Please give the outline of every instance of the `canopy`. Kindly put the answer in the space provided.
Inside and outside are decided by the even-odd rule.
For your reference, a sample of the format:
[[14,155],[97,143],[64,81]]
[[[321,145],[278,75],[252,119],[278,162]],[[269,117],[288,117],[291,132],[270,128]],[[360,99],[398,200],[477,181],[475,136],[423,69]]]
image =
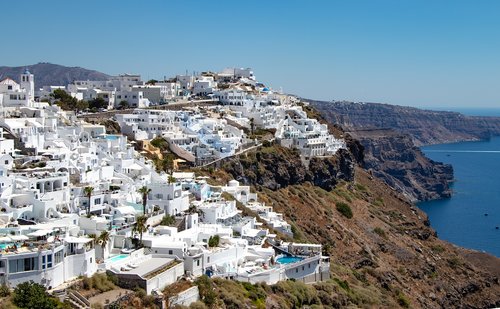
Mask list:
[[65,241],[69,243],[79,243],[83,244],[91,242],[94,239],[90,238],[79,237],[67,236],[69,237],[65,237]]
[[38,237],[45,236],[48,234],[52,233],[52,230],[46,230],[40,229],[42,230],[38,230],[28,234],[28,236]]
[[11,235],[9,236],[12,240],[17,241],[22,241],[27,240],[30,238],[25,235]]

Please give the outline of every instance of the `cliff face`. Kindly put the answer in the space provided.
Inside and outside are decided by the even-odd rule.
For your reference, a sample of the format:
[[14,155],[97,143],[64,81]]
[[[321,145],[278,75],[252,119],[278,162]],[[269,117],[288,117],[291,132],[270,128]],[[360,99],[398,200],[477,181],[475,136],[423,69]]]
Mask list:
[[413,139],[416,146],[471,140],[486,139],[494,135],[500,135],[500,117],[485,117],[467,116],[454,112],[424,110],[415,108],[385,104],[373,103],[329,102],[308,100],[321,114],[328,121],[342,126],[348,131],[355,129],[391,128],[399,132],[409,134]]
[[450,197],[451,193],[449,185],[453,180],[453,169],[451,165],[433,161],[426,157],[414,144],[410,136],[406,134],[401,134],[391,130],[358,130],[350,133],[364,146],[365,152],[364,163],[363,167],[367,169],[370,173],[383,181],[403,194],[411,201],[423,201]]
[[339,180],[352,181],[354,177],[354,171],[356,159],[348,150],[340,150],[334,157],[328,158],[315,158],[311,160],[308,168],[303,165],[298,152],[294,150],[275,145],[267,147],[263,147],[260,151],[247,153],[242,156],[228,160],[223,165],[223,169],[233,177],[245,184],[249,184],[274,190],[278,190],[287,186],[310,182],[326,190],[332,190]]

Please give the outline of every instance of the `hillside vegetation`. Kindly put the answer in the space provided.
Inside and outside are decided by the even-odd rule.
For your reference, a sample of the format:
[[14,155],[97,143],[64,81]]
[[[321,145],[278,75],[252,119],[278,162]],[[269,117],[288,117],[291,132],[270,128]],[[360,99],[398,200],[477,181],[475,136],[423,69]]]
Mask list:
[[[324,253],[331,256],[331,281],[310,286],[302,293],[312,293],[311,300],[298,306],[292,293],[303,288],[291,283],[279,294],[280,289],[275,287],[259,287],[260,300],[242,297],[248,288],[238,283],[215,280],[213,288],[217,291],[214,302],[223,307],[234,308],[243,304],[252,307],[266,306],[277,308],[291,308],[304,305],[315,305],[319,308],[372,307],[451,308],[488,308],[500,305],[500,263],[498,259],[486,255],[488,263],[481,263],[483,254],[458,248],[438,239],[425,214],[409,202],[405,197],[354,164],[349,174],[354,177],[345,179],[337,173],[319,175],[299,165],[300,160],[296,152],[272,145],[253,153],[229,160],[221,168],[207,172],[212,183],[223,183],[234,177],[251,185],[258,192],[260,200],[274,207],[276,211],[282,212],[293,227],[295,241],[307,241],[324,244]],[[321,180],[334,184],[334,189],[318,186]],[[331,296],[322,299],[319,294]],[[233,300],[239,300],[235,306]]]

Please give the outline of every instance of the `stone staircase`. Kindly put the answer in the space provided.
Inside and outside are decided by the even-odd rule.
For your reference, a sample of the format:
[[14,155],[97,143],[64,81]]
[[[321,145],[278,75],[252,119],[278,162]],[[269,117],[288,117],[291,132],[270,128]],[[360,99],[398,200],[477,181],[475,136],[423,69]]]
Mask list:
[[74,290],[66,289],[62,289],[64,290],[57,290],[52,293],[54,297],[58,297],[60,301],[67,301],[70,305],[72,308],[79,309],[90,309],[91,307],[90,302],[82,295],[78,292]]

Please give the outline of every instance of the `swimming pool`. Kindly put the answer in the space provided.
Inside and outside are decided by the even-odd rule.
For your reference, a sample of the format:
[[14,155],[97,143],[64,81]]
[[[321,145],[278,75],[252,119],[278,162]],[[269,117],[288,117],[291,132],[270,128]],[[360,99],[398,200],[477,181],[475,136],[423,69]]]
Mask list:
[[118,255],[117,255],[107,259],[106,262],[116,262],[124,259],[128,257],[130,255],[126,254],[120,254]]
[[120,137],[119,136],[115,135],[106,135],[105,139],[106,138],[108,140],[116,140]]
[[3,250],[4,250],[8,247],[10,247],[14,245],[13,243],[3,243],[1,244],[0,245],[0,249]]
[[277,263],[282,264],[289,264],[298,262],[304,259],[300,257],[281,257],[277,259]]

